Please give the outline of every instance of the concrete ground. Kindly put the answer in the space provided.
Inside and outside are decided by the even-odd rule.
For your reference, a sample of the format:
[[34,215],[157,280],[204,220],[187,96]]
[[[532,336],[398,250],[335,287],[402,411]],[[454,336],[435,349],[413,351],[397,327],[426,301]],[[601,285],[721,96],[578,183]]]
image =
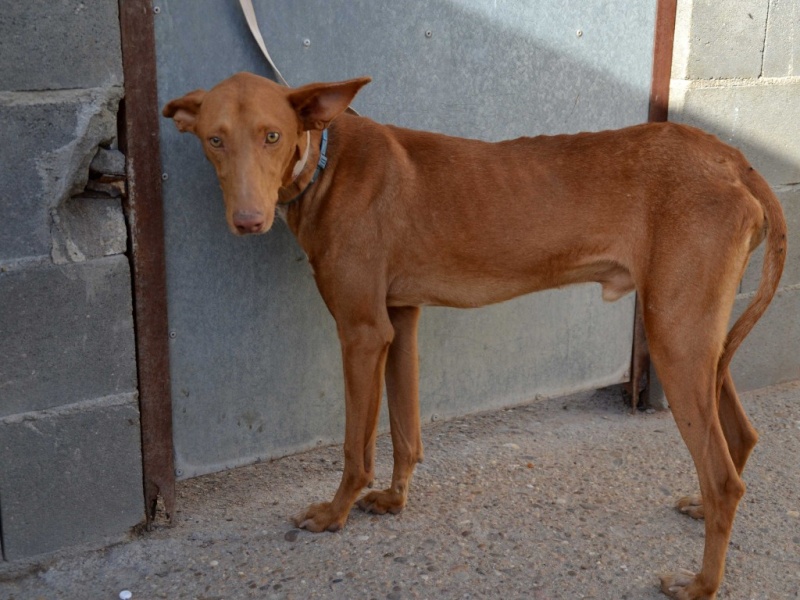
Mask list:
[[[674,499],[696,489],[693,465],[669,413],[629,415],[617,387],[424,426],[426,457],[414,479],[408,508],[398,516],[373,516],[354,509],[343,532],[316,535],[294,529],[287,517],[311,502],[331,497],[343,466],[339,447],[323,447],[303,454],[179,483],[177,524],[98,549],[86,548],[58,553],[35,562],[0,565],[0,599],[114,599],[128,589],[133,599],[344,598],[405,598],[660,599],[657,573],[677,568],[697,569],[702,551],[703,525],[673,510]],[[719,599],[800,599],[800,381],[744,394],[742,401],[762,437],[744,473],[749,491],[741,503],[728,553],[727,571]],[[378,485],[386,485],[391,473],[389,438],[379,438]]]

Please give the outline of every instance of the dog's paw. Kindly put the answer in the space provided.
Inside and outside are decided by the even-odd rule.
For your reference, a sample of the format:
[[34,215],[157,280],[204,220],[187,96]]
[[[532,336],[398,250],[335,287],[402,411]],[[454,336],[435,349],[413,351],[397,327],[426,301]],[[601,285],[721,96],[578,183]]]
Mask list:
[[307,509],[291,517],[292,522],[299,528],[314,532],[330,531],[333,532],[338,531],[343,528],[347,519],[347,512],[343,515],[338,515],[332,510],[330,502],[311,504]]
[[697,577],[693,572],[683,569],[676,572],[665,573],[660,575],[662,592],[671,598],[678,600],[714,600],[716,597],[716,592],[703,591]]
[[388,512],[395,515],[404,509],[406,503],[406,499],[404,495],[391,489],[385,489],[387,490],[369,492],[357,502],[357,506],[363,511],[378,514],[385,514]]
[[680,512],[689,516],[695,519],[704,519],[704,509],[702,499],[698,493],[694,495],[686,496],[679,499],[676,505],[676,509]]

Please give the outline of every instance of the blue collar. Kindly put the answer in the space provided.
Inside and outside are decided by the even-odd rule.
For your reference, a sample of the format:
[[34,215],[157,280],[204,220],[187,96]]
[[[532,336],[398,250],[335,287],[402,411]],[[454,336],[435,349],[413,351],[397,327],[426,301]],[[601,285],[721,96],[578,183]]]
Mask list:
[[300,193],[289,201],[277,204],[280,206],[287,206],[299,201],[308,189],[315,183],[323,169],[326,167],[328,159],[326,154],[328,141],[328,132],[327,128],[322,131],[322,135],[320,147],[320,154],[316,169],[310,181]]

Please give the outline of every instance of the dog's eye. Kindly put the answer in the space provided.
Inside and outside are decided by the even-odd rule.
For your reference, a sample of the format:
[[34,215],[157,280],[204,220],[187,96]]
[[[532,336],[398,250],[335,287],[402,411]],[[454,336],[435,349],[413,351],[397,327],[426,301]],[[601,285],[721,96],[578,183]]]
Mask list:
[[222,140],[218,137],[215,136],[208,139],[209,143],[212,147],[217,148],[221,147],[222,145]]
[[279,139],[280,138],[280,134],[276,132],[269,132],[266,136],[266,142],[272,144],[276,143]]

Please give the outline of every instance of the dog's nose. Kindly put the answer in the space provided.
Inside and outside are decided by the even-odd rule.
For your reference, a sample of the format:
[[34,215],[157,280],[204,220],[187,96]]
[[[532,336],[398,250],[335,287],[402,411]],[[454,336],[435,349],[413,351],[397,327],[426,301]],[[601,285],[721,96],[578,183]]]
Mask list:
[[262,230],[265,220],[263,213],[256,211],[236,211],[233,215],[233,223],[239,233],[243,234],[254,233],[258,233]]

